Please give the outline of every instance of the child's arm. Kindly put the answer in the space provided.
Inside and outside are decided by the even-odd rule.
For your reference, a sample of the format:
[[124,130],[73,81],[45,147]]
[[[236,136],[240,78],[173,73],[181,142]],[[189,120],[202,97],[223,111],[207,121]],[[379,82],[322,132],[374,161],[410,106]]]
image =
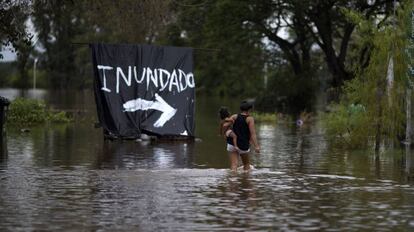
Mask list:
[[255,148],[255,152],[258,153],[260,153],[260,147],[257,141],[257,138],[255,128],[254,121],[253,117],[248,117],[247,116],[246,121],[248,125],[249,129],[251,135],[250,140],[253,144]]
[[226,136],[225,134],[227,130],[231,125],[231,124],[230,122],[226,122],[224,119],[222,123],[221,122],[220,130],[220,134],[224,136]]

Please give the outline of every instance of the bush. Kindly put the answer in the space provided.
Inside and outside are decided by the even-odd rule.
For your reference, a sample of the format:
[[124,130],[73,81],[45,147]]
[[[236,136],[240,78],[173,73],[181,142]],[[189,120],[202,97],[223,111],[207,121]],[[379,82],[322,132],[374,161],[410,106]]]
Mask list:
[[326,129],[326,136],[328,141],[336,145],[343,146],[350,148],[366,148],[369,143],[369,138],[372,133],[372,123],[365,109],[365,107],[359,104],[357,105],[352,104],[347,107],[341,104],[337,104],[332,106],[332,112],[328,114],[324,115],[323,120],[324,125]]
[[15,124],[34,124],[48,122],[69,122],[72,120],[66,116],[65,112],[53,112],[48,109],[43,101],[38,100],[21,98],[17,98],[10,104],[7,119],[8,123]]
[[296,76],[292,74],[288,68],[279,68],[278,66],[277,70],[271,71],[268,73],[269,81],[267,88],[260,92],[256,98],[255,106],[257,110],[264,112],[279,112],[293,114],[299,114],[302,110],[312,111],[312,107],[315,102],[315,93],[318,80],[310,74],[307,76]]

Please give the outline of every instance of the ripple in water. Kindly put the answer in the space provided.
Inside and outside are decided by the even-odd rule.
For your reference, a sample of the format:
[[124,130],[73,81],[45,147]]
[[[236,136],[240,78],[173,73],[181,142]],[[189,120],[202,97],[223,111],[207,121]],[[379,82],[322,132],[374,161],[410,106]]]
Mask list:
[[0,217],[0,228],[8,230],[47,230],[120,230],[137,229],[145,231],[174,230],[208,231],[217,230],[237,231],[250,230],[307,230],[344,229],[348,231],[372,230],[380,226],[386,230],[413,228],[410,223],[414,220],[410,200],[399,197],[400,195],[413,196],[412,186],[403,186],[385,181],[372,181],[347,176],[290,174],[268,169],[259,169],[249,173],[233,173],[225,169],[165,169],[151,170],[147,169],[127,170],[88,170],[80,167],[76,170],[30,170],[23,172],[2,174],[0,185],[2,191]]

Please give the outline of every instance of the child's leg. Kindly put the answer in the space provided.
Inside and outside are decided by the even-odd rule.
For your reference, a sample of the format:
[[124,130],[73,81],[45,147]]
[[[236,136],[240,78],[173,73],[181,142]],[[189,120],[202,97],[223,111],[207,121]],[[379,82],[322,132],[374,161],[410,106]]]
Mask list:
[[237,141],[237,136],[234,132],[230,130],[229,136],[233,139],[233,143],[236,148],[238,148]]

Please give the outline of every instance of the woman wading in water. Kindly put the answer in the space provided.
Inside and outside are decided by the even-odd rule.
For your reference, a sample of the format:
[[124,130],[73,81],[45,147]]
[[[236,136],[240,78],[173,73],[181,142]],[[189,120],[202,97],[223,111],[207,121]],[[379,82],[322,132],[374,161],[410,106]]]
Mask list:
[[256,153],[260,153],[260,147],[257,140],[254,122],[254,118],[250,114],[254,105],[246,101],[243,101],[240,106],[240,113],[230,116],[234,120],[233,127],[233,131],[237,137],[237,145],[238,149],[236,148],[232,138],[228,137],[227,140],[227,150],[229,153],[231,166],[231,170],[236,171],[238,164],[238,156],[240,155],[243,165],[243,170],[250,170],[250,161],[249,157],[250,147],[250,141],[253,145]]

